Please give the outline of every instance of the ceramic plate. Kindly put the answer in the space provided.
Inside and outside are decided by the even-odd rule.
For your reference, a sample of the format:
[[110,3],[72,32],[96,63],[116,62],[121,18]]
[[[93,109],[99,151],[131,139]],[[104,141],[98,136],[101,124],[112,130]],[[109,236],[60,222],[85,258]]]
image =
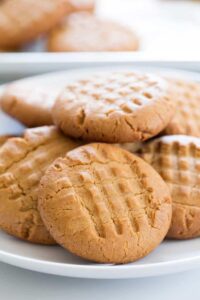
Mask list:
[[[186,241],[176,241],[166,240],[154,251],[146,257],[136,262],[123,265],[109,265],[92,263],[81,259],[69,253],[58,246],[48,246],[34,245],[14,238],[0,231],[0,260],[6,263],[30,270],[46,273],[72,277],[91,278],[132,278],[152,276],[178,272],[194,268],[200,267],[200,239],[194,239]],[[67,81],[95,71],[93,69],[87,69],[83,70],[77,70],[58,73],[54,73],[47,75],[34,77],[34,81],[49,84],[55,84],[55,82],[63,79]],[[0,115],[1,123],[0,134],[9,133],[19,133],[24,129],[21,125],[15,121],[7,117],[1,113]],[[157,69],[156,71],[177,77],[182,77],[200,81],[200,74],[175,70],[165,70]],[[1,91],[5,88],[2,85]],[[95,69],[96,73],[100,69]]]

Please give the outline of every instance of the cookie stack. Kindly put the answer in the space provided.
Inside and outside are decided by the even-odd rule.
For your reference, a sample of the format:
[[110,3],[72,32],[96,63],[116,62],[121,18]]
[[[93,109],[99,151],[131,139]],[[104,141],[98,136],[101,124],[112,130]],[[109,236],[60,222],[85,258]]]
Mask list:
[[[200,86],[196,83],[166,79],[155,74],[127,71],[96,73],[69,83],[63,82],[55,90],[44,85],[37,89],[23,81],[9,85],[4,92],[1,99],[1,107],[7,113],[33,129],[26,129],[22,137],[5,137],[0,148],[0,228],[13,236],[35,243],[46,244],[59,244],[69,251],[85,259],[103,263],[125,263],[134,261],[147,255],[161,243],[165,237],[180,239],[196,237],[200,235],[199,206],[200,200],[200,149],[198,107],[200,99]],[[189,134],[197,137],[187,136]]]

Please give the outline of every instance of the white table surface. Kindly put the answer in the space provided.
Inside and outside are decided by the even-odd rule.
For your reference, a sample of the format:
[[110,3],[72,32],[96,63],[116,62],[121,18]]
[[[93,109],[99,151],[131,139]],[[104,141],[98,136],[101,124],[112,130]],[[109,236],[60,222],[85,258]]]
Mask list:
[[199,278],[200,280],[200,270],[190,271],[173,275],[142,279],[114,280],[97,280],[75,279],[37,273],[20,269],[0,262],[0,300],[19,300],[38,300],[67,299],[74,300],[78,299],[85,300],[115,299],[116,300],[121,299],[125,300],[128,299],[144,300],[142,299],[155,300],[170,300],[168,299],[185,300],[191,299],[195,300],[200,299]]

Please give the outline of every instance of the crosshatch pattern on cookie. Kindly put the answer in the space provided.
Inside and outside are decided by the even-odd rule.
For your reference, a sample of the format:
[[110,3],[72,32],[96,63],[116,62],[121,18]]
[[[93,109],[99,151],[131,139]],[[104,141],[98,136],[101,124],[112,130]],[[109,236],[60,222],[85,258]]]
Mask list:
[[182,239],[200,236],[200,166],[200,139],[193,137],[177,135],[173,136],[167,136],[149,143],[141,150],[142,154],[141,156],[154,167],[169,186],[171,192],[173,204],[173,211],[171,228],[168,233],[168,237]]
[[[198,192],[200,195],[200,146],[197,146],[191,142],[186,145],[184,145],[176,141],[169,143],[165,142],[161,140],[156,143],[149,144],[151,156],[150,162],[168,184],[173,194],[178,188],[189,197],[193,193]],[[195,203],[191,203],[191,198],[189,203],[184,203],[187,205],[197,205],[195,198]],[[146,150],[142,156],[148,160],[148,154],[145,154]],[[200,206],[200,200],[199,202],[199,208]],[[176,199],[173,201],[176,202]]]
[[0,227],[4,230],[13,235],[23,239],[38,243],[50,244],[55,243],[54,241],[47,231],[41,219],[37,209],[38,195],[38,187],[40,180],[48,166],[58,157],[65,154],[69,150],[75,147],[76,143],[66,138],[59,133],[53,125],[49,127],[43,127],[26,131],[24,137],[10,139],[0,150]]
[[[97,162],[93,163],[90,165],[76,165],[68,169],[68,176],[67,180],[68,188],[66,185],[66,181],[63,191],[61,188],[62,195],[66,200],[73,195],[75,201],[77,200],[81,208],[86,212],[88,219],[94,230],[94,233],[103,238],[106,238],[106,232],[105,219],[112,225],[112,234],[122,234],[128,229],[132,235],[135,232],[139,232],[143,222],[151,227],[156,226],[154,211],[156,203],[151,207],[150,201],[152,189],[146,190],[145,183],[145,176],[140,173],[136,161],[133,165],[126,162],[126,165],[116,161],[110,161],[105,163]],[[60,185],[62,185],[62,179],[56,183],[58,183],[58,189],[56,193],[60,193]],[[84,152],[87,156],[90,153]],[[59,164],[55,167],[59,168]]]
[[[111,146],[112,151],[108,151],[107,146],[87,146],[77,153],[70,152],[64,159],[57,159],[41,182],[41,197],[39,203],[40,210],[44,220],[51,232],[54,233],[60,243],[70,248],[72,252],[75,251],[73,245],[78,235],[86,235],[86,241],[80,245],[84,250],[86,258],[89,250],[89,259],[91,254],[90,249],[87,249],[87,240],[93,240],[98,248],[107,247],[106,242],[114,247],[117,240],[124,247],[126,239],[134,239],[130,243],[135,244],[136,248],[141,246],[141,257],[148,251],[148,246],[151,248],[159,240],[170,221],[170,198],[167,192],[159,199],[156,197],[152,186],[149,186],[147,175],[140,167],[140,162],[137,157],[133,159],[128,152]],[[153,236],[152,241],[148,242],[146,246],[142,244],[147,234]],[[126,251],[123,249],[118,252],[124,251],[124,260],[129,259],[130,252],[126,257]],[[56,179],[56,184],[49,190],[53,183],[53,173]],[[66,239],[62,243],[63,235],[66,235]],[[63,228],[57,227],[63,222]],[[91,258],[95,260],[95,251]],[[107,261],[112,261],[108,254]],[[107,260],[101,256],[100,261]],[[130,246],[127,240],[127,251]],[[77,224],[75,220],[75,213],[77,216]],[[140,241],[140,233],[143,237]],[[58,218],[63,214],[60,221]],[[133,253],[133,257],[138,254]],[[53,221],[48,222],[49,218]],[[78,245],[82,238],[81,236]]]
[[170,120],[174,113],[174,104],[171,100],[171,91],[167,82],[158,76],[151,74],[145,74],[138,72],[119,72],[109,73],[93,76],[69,84],[57,100],[52,111],[54,121],[67,135],[92,141],[112,142],[133,142],[147,139],[153,136],[162,130]]
[[102,113],[108,114],[108,115],[118,111],[122,113],[132,113],[136,109],[141,106],[146,105],[151,101],[155,100],[157,98],[158,94],[163,92],[161,88],[165,87],[165,82],[159,81],[156,75],[154,80],[153,76],[144,75],[139,73],[123,73],[114,73],[107,77],[95,76],[91,79],[79,80],[78,82],[69,84],[65,90],[65,94],[67,101],[72,103],[78,97],[81,102],[84,102],[84,98],[86,97],[86,101],[88,101],[88,97],[91,97],[93,101],[97,100],[99,108],[97,112]]

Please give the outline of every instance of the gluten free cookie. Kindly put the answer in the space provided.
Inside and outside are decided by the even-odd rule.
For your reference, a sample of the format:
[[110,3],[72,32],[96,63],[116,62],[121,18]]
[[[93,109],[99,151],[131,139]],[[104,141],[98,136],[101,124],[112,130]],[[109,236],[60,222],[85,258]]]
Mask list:
[[53,244],[55,242],[46,229],[41,219],[37,208],[38,196],[38,187],[40,180],[48,166],[58,157],[63,155],[68,151],[74,148],[79,144],[63,136],[54,126],[26,130],[23,137],[9,139],[0,149],[0,228],[4,230],[8,233],[14,236],[31,242],[45,244]]
[[200,139],[198,138],[180,135],[175,135],[173,136],[166,136],[155,140],[149,143],[141,150],[143,158],[155,168],[169,186],[172,197],[173,207],[172,223],[167,237],[178,239],[185,239],[200,236]]
[[125,26],[112,21],[100,19],[100,18],[89,13],[78,13],[69,15],[64,22],[60,24],[51,31],[49,35],[48,40],[47,47],[49,51],[55,52],[76,51],[80,52],[85,51],[133,51],[138,50],[139,46],[139,41],[137,36],[135,32]]
[[173,116],[175,111],[171,87],[167,81],[155,75],[128,71],[130,72],[108,72],[104,74],[82,78],[68,85],[57,99],[53,108],[52,113],[55,124],[67,135],[85,140],[115,143],[125,143],[141,141],[148,139],[156,135],[165,128]]
[[5,0],[0,2],[0,48],[6,50],[16,48],[36,38],[40,35],[46,32],[56,25],[65,14],[69,12],[70,6],[67,0],[44,0],[40,1],[30,0]]
[[181,80],[171,80],[171,84],[173,84],[177,92],[176,103],[177,101],[177,110],[175,115],[172,119],[166,128],[164,132],[169,135],[172,134],[178,134],[189,135],[193,136],[200,137],[200,83]]
[[42,218],[47,228],[58,243],[71,252],[83,258],[97,262],[110,263],[124,263],[134,261],[148,254],[163,240],[169,228],[171,220],[171,200],[168,188],[157,172],[153,168],[138,157],[121,148],[106,144],[90,144],[71,151],[63,158],[59,158],[50,166],[41,180],[39,192],[39,210]]
[[65,85],[64,81],[56,84],[48,83],[48,79],[46,83],[40,84],[33,79],[32,81],[20,80],[19,82],[13,83],[7,86],[2,96],[1,95],[0,103],[2,110],[25,125],[29,127],[33,127],[47,125],[52,125],[53,123],[51,111],[57,97]]

